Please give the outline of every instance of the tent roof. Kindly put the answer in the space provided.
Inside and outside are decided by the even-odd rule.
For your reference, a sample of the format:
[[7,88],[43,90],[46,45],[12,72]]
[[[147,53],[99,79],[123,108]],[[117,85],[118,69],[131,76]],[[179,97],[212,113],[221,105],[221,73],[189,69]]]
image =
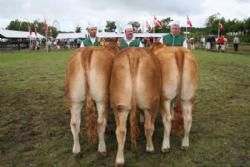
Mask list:
[[59,39],[72,39],[81,38],[85,38],[85,35],[87,34],[83,33],[59,33],[56,38]]
[[[57,37],[55,38],[60,39],[70,39],[81,38],[85,38],[86,34],[87,33],[59,33]],[[97,37],[106,38],[111,38],[124,37],[124,33],[107,32],[99,32],[101,33],[97,33]],[[166,33],[134,33],[134,36],[137,37],[163,37],[161,36],[168,34]]]
[[37,37],[33,31],[31,35],[30,36],[29,32],[21,31],[5,30],[0,30],[0,36],[6,38],[45,38],[44,36],[38,33],[37,32]]
[[99,32],[101,33],[97,33],[97,37],[104,38],[117,38],[125,36],[124,35],[124,34],[112,32]]
[[159,38],[162,37],[168,33],[135,33],[134,36],[137,37],[155,37]]

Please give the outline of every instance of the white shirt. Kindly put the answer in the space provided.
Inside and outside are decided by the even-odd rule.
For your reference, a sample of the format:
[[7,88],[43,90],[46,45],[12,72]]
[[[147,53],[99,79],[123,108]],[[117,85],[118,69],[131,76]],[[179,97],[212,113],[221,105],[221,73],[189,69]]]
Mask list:
[[[92,38],[94,37],[89,37],[90,40],[92,44],[94,44],[96,40],[96,37]],[[81,43],[80,47],[84,47],[84,41],[83,43],[84,39]]]
[[[183,45],[181,45],[185,48],[188,48],[187,40],[186,39],[183,41]],[[161,37],[160,41],[159,39],[160,43],[164,44],[163,43],[163,37]]]
[[[130,40],[127,39],[125,35],[124,39],[128,45],[134,40],[135,40],[135,37],[133,36],[134,37]],[[139,47],[143,47],[143,43],[142,45],[141,40],[139,46]]]

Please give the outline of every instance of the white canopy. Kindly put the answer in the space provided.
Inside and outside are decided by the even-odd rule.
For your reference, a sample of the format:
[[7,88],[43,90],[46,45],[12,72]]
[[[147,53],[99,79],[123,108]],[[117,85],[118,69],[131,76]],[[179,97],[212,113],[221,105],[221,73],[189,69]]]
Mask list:
[[[59,33],[57,37],[55,38],[60,39],[71,39],[80,38],[84,38],[86,37],[86,33]],[[97,37],[104,38],[116,38],[122,37],[126,36],[122,33],[108,32],[99,32],[101,33],[97,33]],[[166,33],[134,33],[134,36],[137,37],[158,37],[158,38],[163,36],[164,35],[168,34]]]
[[29,32],[21,31],[5,30],[0,30],[0,34],[1,38],[37,38],[42,39],[40,38],[45,38],[44,36],[38,33],[37,34],[36,36],[34,32],[33,31],[31,35],[30,36]]
[[59,33],[56,38],[57,39],[74,39],[81,38],[85,38],[86,34],[84,33]]
[[124,35],[124,34],[112,32],[99,32],[101,33],[97,33],[97,37],[104,38],[117,38],[125,36]]
[[134,36],[137,37],[145,37],[143,38],[148,37],[155,37],[159,38],[162,37],[168,33],[135,33]]

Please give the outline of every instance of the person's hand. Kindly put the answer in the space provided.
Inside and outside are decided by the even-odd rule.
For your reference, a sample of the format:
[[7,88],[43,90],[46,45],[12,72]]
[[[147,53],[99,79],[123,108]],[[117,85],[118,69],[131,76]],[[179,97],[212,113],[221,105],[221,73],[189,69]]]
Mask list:
[[117,46],[120,47],[121,47],[121,42],[119,41],[117,41]]

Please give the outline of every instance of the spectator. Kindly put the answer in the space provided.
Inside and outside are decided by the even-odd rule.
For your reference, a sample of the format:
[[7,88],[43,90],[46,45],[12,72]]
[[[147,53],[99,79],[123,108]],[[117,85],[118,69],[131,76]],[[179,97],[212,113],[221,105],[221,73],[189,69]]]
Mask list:
[[201,48],[205,48],[205,37],[203,35],[200,40],[201,46]]
[[47,50],[48,52],[52,50],[51,49],[52,43],[50,38],[48,38],[47,45]]
[[150,47],[151,45],[151,41],[150,37],[147,37],[145,40],[145,45],[146,47]]
[[17,50],[20,51],[21,47],[21,39],[17,39]]
[[35,40],[35,50],[40,50],[40,42],[38,38]]
[[218,51],[220,51],[224,52],[225,50],[225,44],[224,35],[223,35],[219,37],[217,42],[219,46],[218,49]]
[[161,38],[160,42],[166,45],[171,46],[181,46],[186,48],[188,47],[187,42],[184,37],[180,35],[180,25],[178,21],[174,21],[171,26],[170,32],[171,33],[164,36],[162,37],[164,38]]
[[211,35],[210,39],[210,43],[211,49],[215,49],[214,48],[216,44],[215,36],[213,35]]
[[210,35],[208,35],[205,41],[206,43],[205,49],[208,50],[212,49],[211,48],[211,39]]
[[196,38],[192,37],[188,40],[190,41],[190,46],[192,50],[195,49],[195,39]]
[[233,44],[235,53],[236,52],[238,51],[238,47],[240,42],[239,38],[236,34],[234,38],[233,39]]
[[77,48],[80,48],[82,40],[78,38],[76,42],[77,42]]

